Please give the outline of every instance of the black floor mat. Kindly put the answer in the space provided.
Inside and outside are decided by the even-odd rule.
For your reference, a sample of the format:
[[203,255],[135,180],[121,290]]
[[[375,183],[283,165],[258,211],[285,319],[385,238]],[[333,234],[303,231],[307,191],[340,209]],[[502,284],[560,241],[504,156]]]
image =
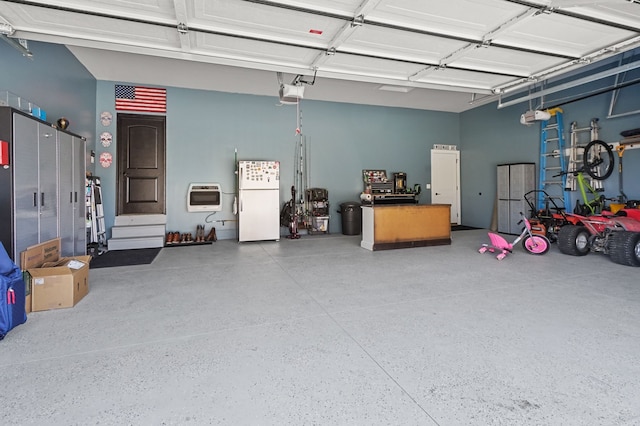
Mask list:
[[481,229],[479,228],[463,225],[452,225],[451,227],[451,231],[470,230]]
[[145,249],[139,249],[123,250],[109,251],[92,259],[90,263],[90,269],[95,269],[99,268],[125,266],[148,264],[152,263],[156,256],[160,252],[161,248],[147,248]]

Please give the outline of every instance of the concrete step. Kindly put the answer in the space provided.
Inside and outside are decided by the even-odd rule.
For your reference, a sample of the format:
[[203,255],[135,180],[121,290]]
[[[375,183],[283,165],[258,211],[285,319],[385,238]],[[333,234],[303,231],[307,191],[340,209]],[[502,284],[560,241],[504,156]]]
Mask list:
[[166,215],[162,214],[155,214],[151,215],[145,214],[132,214],[130,215],[122,215],[116,216],[114,222],[114,226],[123,226],[146,225],[166,225]]
[[142,225],[120,226],[116,226],[112,227],[112,238],[131,238],[140,237],[161,236],[165,235],[165,227],[164,223],[159,225]]
[[124,238],[112,238],[108,240],[108,250],[111,251],[132,249],[147,248],[164,247],[164,236],[154,236],[150,237]]

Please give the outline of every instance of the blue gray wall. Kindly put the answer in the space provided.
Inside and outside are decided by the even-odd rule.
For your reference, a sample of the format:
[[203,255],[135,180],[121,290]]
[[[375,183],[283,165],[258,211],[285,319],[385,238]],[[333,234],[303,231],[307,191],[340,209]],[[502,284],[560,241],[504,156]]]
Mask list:
[[[496,165],[503,163],[532,162],[539,164],[540,124],[535,124],[528,127],[519,123],[520,115],[530,108],[528,102],[502,109],[497,109],[497,104],[487,105],[462,113],[460,118],[461,128],[461,189],[462,222],[467,225],[486,228],[490,227],[496,193]],[[577,122],[580,128],[588,127],[592,118],[599,118],[599,139],[611,143],[622,140],[619,132],[630,129],[640,128],[640,113],[622,117],[608,118],[612,92],[608,92],[562,106],[567,148],[570,142],[569,128],[572,122]],[[623,154],[623,189],[629,199],[640,200],[640,149],[628,149]],[[621,90],[620,99],[614,112],[632,111],[640,108],[640,85],[632,85]],[[560,99],[572,94],[595,92],[599,88],[614,84],[613,78],[603,80],[560,94],[554,94],[552,99]],[[618,158],[615,154],[616,167],[612,176],[604,181],[604,195],[609,198],[618,197],[619,191]],[[572,211],[577,199],[582,199],[578,192],[571,192],[571,204],[567,210]],[[634,76],[627,76],[629,82]]]
[[[215,223],[218,238],[236,238],[236,225],[232,211],[235,186],[235,153],[239,160],[271,159],[281,161],[281,204],[291,198],[290,189],[294,179],[294,158],[298,141],[296,134],[299,114],[296,105],[279,105],[278,97],[245,95],[167,87],[167,229],[184,232],[195,231],[196,224]],[[402,171],[407,173],[410,186],[430,182],[429,155],[434,143],[459,144],[459,114],[305,100],[300,104],[301,130],[306,139],[309,156],[307,170],[311,187],[328,188],[331,209],[330,232],[341,232],[341,216],[337,213],[340,203],[346,201],[359,201],[359,195],[363,188],[361,169],[384,169],[389,172]],[[186,199],[188,185],[192,182],[219,182],[224,190],[223,211],[212,214],[187,212]],[[95,173],[102,178],[106,223],[109,230],[115,216],[115,167],[103,168],[97,164]],[[114,82],[99,81],[97,91],[98,113],[109,110],[114,116]],[[115,162],[117,151],[114,143],[108,148],[97,146],[96,157],[103,152],[112,153]],[[96,134],[106,130],[115,135],[115,120],[107,129],[97,123]],[[422,203],[429,203],[429,194],[423,194]]]
[[29,48],[34,54],[32,59],[27,58],[6,43],[0,41],[0,92],[7,90],[38,105],[47,112],[47,121],[54,123],[61,117],[65,117],[71,122],[68,130],[86,138],[88,147],[94,145],[96,100],[96,80],[65,46],[47,43],[29,42]]

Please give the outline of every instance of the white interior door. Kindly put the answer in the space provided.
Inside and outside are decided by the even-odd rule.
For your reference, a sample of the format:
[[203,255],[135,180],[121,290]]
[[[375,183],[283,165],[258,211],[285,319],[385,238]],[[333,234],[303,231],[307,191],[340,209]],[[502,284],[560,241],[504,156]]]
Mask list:
[[459,184],[460,176],[460,152],[456,150],[445,150],[431,149],[431,199],[433,204],[451,204],[451,215],[450,222],[453,224],[461,224],[460,205],[460,188]]

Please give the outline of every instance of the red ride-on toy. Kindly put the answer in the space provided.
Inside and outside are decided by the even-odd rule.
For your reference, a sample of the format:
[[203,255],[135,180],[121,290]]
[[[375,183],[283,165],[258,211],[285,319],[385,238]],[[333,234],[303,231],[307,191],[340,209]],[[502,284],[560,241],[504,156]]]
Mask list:
[[614,214],[606,211],[599,215],[585,216],[574,214],[568,214],[568,219],[572,223],[561,227],[558,234],[558,247],[562,253],[577,256],[583,256],[592,251],[608,254],[613,262],[624,265],[640,267],[640,209],[628,209],[624,208]]

